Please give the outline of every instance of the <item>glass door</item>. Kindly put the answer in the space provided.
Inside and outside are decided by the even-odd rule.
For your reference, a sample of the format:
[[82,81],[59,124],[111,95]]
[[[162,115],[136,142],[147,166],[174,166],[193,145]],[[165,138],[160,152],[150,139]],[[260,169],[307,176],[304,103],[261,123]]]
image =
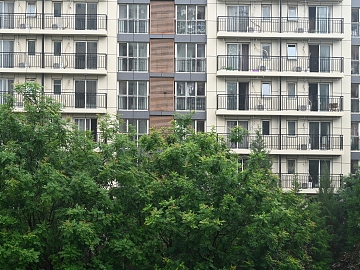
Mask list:
[[227,98],[226,105],[227,110],[237,110],[237,106],[238,102],[237,97],[237,89],[238,83],[236,82],[227,82]]
[[325,6],[319,6],[317,7],[316,8],[316,20],[317,22],[316,27],[317,33],[329,33],[330,30],[329,27],[330,8]]
[[312,188],[317,188],[319,187],[319,183],[322,177],[328,174],[330,174],[330,160],[309,160],[309,182],[313,183],[312,184]]
[[75,30],[85,30],[86,28],[86,3],[76,3],[75,23]]
[[319,103],[320,111],[328,111],[329,109],[329,84],[325,84],[321,83],[320,85],[319,83]]
[[241,48],[241,44],[227,44],[227,52],[228,56],[226,70],[240,70],[240,62]]
[[13,29],[14,27],[14,2],[0,2],[0,29]]
[[[245,129],[246,130],[248,130],[248,121],[227,121],[227,134],[229,134],[230,136],[231,131],[234,127],[239,126]],[[237,143],[233,143],[229,142],[230,146],[230,148],[241,149],[248,149],[249,147],[249,140],[248,136],[244,136],[243,140],[242,141]]]
[[330,45],[319,45],[319,56],[320,68],[320,72],[330,72]]
[[227,31],[240,32],[246,32],[248,31],[249,23],[249,6],[228,6],[228,14],[227,27]]
[[[13,68],[14,66],[14,41],[10,40],[0,40],[0,67],[7,68]],[[23,61],[24,60],[19,58],[19,61]],[[22,55],[19,56],[22,57]]]
[[309,122],[309,134],[311,146],[312,151],[313,150],[318,150],[323,149],[321,150],[326,150],[330,149],[330,122]]

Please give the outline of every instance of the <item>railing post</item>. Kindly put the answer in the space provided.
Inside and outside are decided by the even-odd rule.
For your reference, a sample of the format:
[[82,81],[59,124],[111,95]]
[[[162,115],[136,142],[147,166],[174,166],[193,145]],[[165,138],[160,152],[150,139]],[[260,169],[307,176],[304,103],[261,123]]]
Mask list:
[[340,135],[340,150],[343,150],[343,135]]
[[107,93],[105,93],[105,107],[107,110]]
[[219,97],[219,94],[217,94],[216,107],[217,111],[218,109],[218,105],[219,99],[218,101]]

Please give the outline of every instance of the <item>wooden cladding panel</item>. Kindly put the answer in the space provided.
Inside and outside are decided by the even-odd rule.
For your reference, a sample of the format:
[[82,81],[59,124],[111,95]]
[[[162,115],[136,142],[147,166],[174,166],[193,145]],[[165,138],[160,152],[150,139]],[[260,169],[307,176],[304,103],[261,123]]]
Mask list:
[[172,78],[150,78],[150,111],[174,111],[174,79]]
[[171,116],[150,116],[150,128],[155,127],[157,129],[163,127],[167,127],[171,126],[171,123],[170,123],[173,119],[173,117]]
[[175,13],[175,9],[174,2],[172,1],[151,1],[150,4],[150,34],[174,34]]
[[154,39],[150,40],[150,72],[157,73],[174,73],[174,54],[175,56],[174,47],[174,40],[170,39]]

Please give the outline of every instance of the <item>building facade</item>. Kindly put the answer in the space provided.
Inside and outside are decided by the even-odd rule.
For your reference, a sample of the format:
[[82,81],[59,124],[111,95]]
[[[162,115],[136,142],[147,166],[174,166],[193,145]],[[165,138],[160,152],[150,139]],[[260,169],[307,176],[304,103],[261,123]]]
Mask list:
[[[64,115],[71,117],[80,129],[92,130],[97,140],[97,116],[105,113],[119,114],[127,125],[133,125],[139,135],[148,133],[151,127],[167,126],[176,113],[195,111],[193,118],[196,131],[209,131],[214,127],[219,136],[227,140],[231,128],[242,125],[249,133],[241,144],[228,144],[241,157],[248,155],[257,130],[261,133],[274,161],[273,172],[279,175],[279,184],[285,189],[291,188],[293,180],[297,179],[304,192],[315,192],[323,175],[328,170],[335,187],[339,187],[342,179],[360,158],[358,138],[359,87],[360,83],[359,68],[359,8],[351,7],[350,0],[338,1],[260,1],[193,0],[156,1],[143,0],[42,1],[0,1],[1,65],[1,93],[11,92],[12,83],[35,79],[44,86],[44,92],[64,104]],[[18,107],[22,106],[21,97],[17,97]]]

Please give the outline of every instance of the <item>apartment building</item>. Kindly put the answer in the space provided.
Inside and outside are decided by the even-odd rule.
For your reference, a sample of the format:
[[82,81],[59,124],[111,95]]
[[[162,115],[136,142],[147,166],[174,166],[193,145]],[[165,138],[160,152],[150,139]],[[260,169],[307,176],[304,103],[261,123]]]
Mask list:
[[[118,114],[125,121],[124,132],[131,123],[140,136],[149,132],[150,128],[168,125],[176,113],[195,111],[193,118],[196,131],[209,131],[213,126],[219,135],[227,140],[231,127],[242,126],[250,132],[241,144],[228,144],[243,160],[249,153],[256,130],[260,131],[274,161],[273,172],[279,175],[279,184],[285,189],[290,188],[295,177],[304,192],[315,192],[324,173],[328,170],[336,188],[340,186],[342,178],[360,158],[360,146],[356,150],[358,116],[350,111],[359,112],[358,76],[349,77],[359,73],[359,50],[356,51],[359,22],[359,13],[353,8],[350,18],[351,0],[335,1],[263,1],[185,0],[163,1],[137,0],[43,1],[16,1],[0,2],[1,66],[2,93],[11,92],[12,83],[35,79],[44,86],[44,92],[64,104],[64,115],[70,116],[81,129],[92,130],[97,140],[97,114]],[[22,105],[21,97],[17,97],[19,109]]]

